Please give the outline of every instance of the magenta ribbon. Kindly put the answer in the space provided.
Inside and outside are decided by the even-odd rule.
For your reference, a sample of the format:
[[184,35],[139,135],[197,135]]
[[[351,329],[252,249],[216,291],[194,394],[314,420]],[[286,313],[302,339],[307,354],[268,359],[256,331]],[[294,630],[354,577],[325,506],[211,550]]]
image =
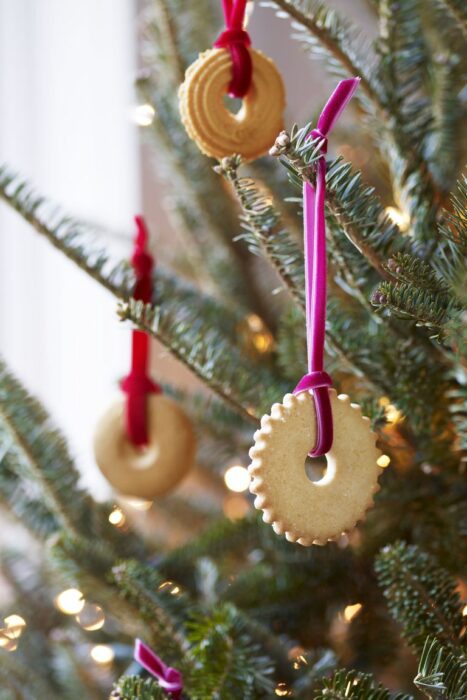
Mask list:
[[358,86],[361,78],[353,78],[340,81],[328,100],[318,120],[316,128],[311,131],[308,138],[323,140],[320,155],[316,165],[316,187],[305,181],[303,187],[306,314],[308,371],[293,390],[294,395],[304,391],[313,391],[316,414],[317,434],[315,445],[309,454],[313,457],[321,456],[330,451],[333,440],[333,430],[332,413],[328,389],[332,386],[332,379],[324,370],[324,356],[326,305],[326,240],[325,217],[326,169],[327,137]]
[[174,700],[180,700],[183,687],[183,679],[181,673],[172,667],[165,665],[161,659],[146,645],[139,639],[135,639],[134,658],[142,667],[158,680],[159,686],[169,693]]
[[250,88],[252,77],[252,61],[248,46],[252,45],[249,35],[243,28],[246,5],[247,0],[222,0],[225,23],[227,28],[223,31],[214,44],[214,48],[228,48],[230,52],[232,61],[232,79],[229,85],[229,96],[237,98],[242,98],[246,95]]

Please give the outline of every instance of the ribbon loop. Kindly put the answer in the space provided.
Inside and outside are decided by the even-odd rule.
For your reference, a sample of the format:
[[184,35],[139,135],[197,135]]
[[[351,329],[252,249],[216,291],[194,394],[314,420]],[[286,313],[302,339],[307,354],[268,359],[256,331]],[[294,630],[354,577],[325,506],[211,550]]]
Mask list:
[[[142,447],[148,443],[146,411],[146,396],[150,393],[159,393],[161,390],[158,384],[152,381],[148,374],[149,344],[149,338],[144,331],[134,330],[132,334],[132,363],[130,373],[121,382],[121,389],[127,396],[125,411],[126,432],[130,440],[135,446]],[[135,271],[136,282],[133,294],[134,298],[147,303],[151,301],[152,295],[152,273],[154,261],[147,249],[149,235],[144,220],[142,216],[136,216],[137,233],[135,239],[133,256],[131,261]]]
[[308,138],[321,139],[320,155],[316,164],[316,187],[305,181],[303,188],[304,220],[304,244],[305,268],[308,372],[299,382],[293,393],[313,391],[316,414],[317,435],[315,444],[309,454],[313,457],[323,456],[332,448],[333,436],[332,413],[328,389],[332,384],[331,378],[323,371],[326,310],[326,240],[325,217],[326,175],[326,156],[328,144],[328,135],[358,86],[360,78],[351,78],[340,82],[325,105],[315,128],[309,133]]
[[134,656],[135,660],[149,673],[158,680],[159,686],[172,695],[173,700],[179,700],[181,697],[181,692],[183,688],[183,679],[181,673],[176,669],[166,665],[154,651],[139,639],[135,640]]
[[220,35],[214,44],[214,48],[228,48],[230,52],[232,61],[232,79],[229,85],[229,96],[237,98],[243,98],[248,92],[251,86],[252,74],[252,62],[250,53],[248,48],[251,44],[251,40],[249,34],[243,28],[244,18],[246,7],[246,0],[223,0],[223,5],[226,28]]

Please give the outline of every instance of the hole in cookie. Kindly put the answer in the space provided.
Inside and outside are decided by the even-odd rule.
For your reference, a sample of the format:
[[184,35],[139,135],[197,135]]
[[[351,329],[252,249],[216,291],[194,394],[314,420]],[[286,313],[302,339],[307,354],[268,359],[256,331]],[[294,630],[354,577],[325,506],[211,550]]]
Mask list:
[[332,459],[329,463],[325,456],[313,458],[307,455],[304,465],[306,475],[309,480],[314,483],[322,486],[329,483],[333,479],[335,472],[335,466]]
[[233,98],[226,94],[223,98],[224,105],[228,111],[237,116],[242,109],[243,103],[242,99],[238,98]]
[[130,469],[139,470],[146,470],[153,467],[159,456],[160,450],[158,446],[151,444],[146,447],[136,447],[125,440],[124,451]]
[[326,457],[318,457],[314,458],[307,455],[305,462],[305,472],[309,480],[313,482],[318,482],[325,476],[327,468],[327,462]]

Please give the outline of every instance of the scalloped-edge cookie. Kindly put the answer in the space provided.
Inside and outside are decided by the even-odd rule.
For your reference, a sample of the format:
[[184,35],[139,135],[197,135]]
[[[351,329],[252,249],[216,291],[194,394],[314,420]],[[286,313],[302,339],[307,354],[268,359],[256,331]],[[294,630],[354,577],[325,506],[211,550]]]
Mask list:
[[263,511],[263,520],[272,525],[277,534],[285,534],[287,540],[306,546],[314,544],[323,545],[353,528],[372,505],[374,494],[379,490],[378,479],[382,469],[376,464],[381,452],[376,446],[377,435],[372,431],[369,418],[362,416],[360,405],[352,403],[347,395],[338,395],[334,389],[329,389],[333,418],[334,438],[331,450],[326,454],[327,466],[324,476],[320,481],[312,482],[305,473],[305,460],[316,439],[316,425],[314,401],[311,393],[287,394],[281,403],[273,404],[270,415],[263,416],[260,429],[254,435],[255,443],[250,450],[251,463],[248,469],[252,478],[249,490],[256,495],[255,507]]
[[202,52],[196,61],[187,68],[185,78],[179,89],[179,107],[182,121],[189,136],[195,141],[202,152],[209,156],[217,158],[239,154],[247,161],[255,159],[266,153],[273,144],[278,134],[283,128],[283,114],[285,106],[285,92],[282,79],[272,60],[259,51],[250,48],[253,69],[251,89],[243,99],[240,111],[236,115],[229,110],[224,102],[231,79],[232,64],[230,52],[222,47]]

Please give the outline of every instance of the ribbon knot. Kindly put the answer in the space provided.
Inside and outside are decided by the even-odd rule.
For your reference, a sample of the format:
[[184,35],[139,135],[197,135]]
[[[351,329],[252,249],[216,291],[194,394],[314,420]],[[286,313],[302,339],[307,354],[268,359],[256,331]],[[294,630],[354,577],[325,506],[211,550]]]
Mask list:
[[313,457],[322,456],[331,450],[333,439],[332,412],[328,389],[333,384],[330,376],[323,371],[325,334],[326,304],[326,239],[325,216],[326,176],[326,155],[328,143],[328,135],[358,86],[360,78],[351,78],[340,82],[326,104],[318,120],[317,125],[307,137],[323,140],[320,156],[316,164],[316,187],[306,181],[303,186],[304,222],[304,246],[305,268],[308,372],[299,382],[293,393],[312,390],[316,413],[316,442],[309,454]]
[[252,59],[248,48],[251,44],[251,40],[249,34],[243,28],[244,17],[246,8],[246,0],[223,0],[223,6],[226,28],[220,35],[214,44],[214,48],[228,48],[230,52],[232,61],[232,79],[228,88],[229,96],[237,98],[243,98],[248,92],[251,86],[252,74]]
[[183,679],[181,673],[176,669],[166,665],[157,655],[154,651],[139,639],[135,640],[134,656],[135,660],[148,672],[157,679],[160,686],[162,688],[172,695],[173,700],[180,700],[183,687]]

